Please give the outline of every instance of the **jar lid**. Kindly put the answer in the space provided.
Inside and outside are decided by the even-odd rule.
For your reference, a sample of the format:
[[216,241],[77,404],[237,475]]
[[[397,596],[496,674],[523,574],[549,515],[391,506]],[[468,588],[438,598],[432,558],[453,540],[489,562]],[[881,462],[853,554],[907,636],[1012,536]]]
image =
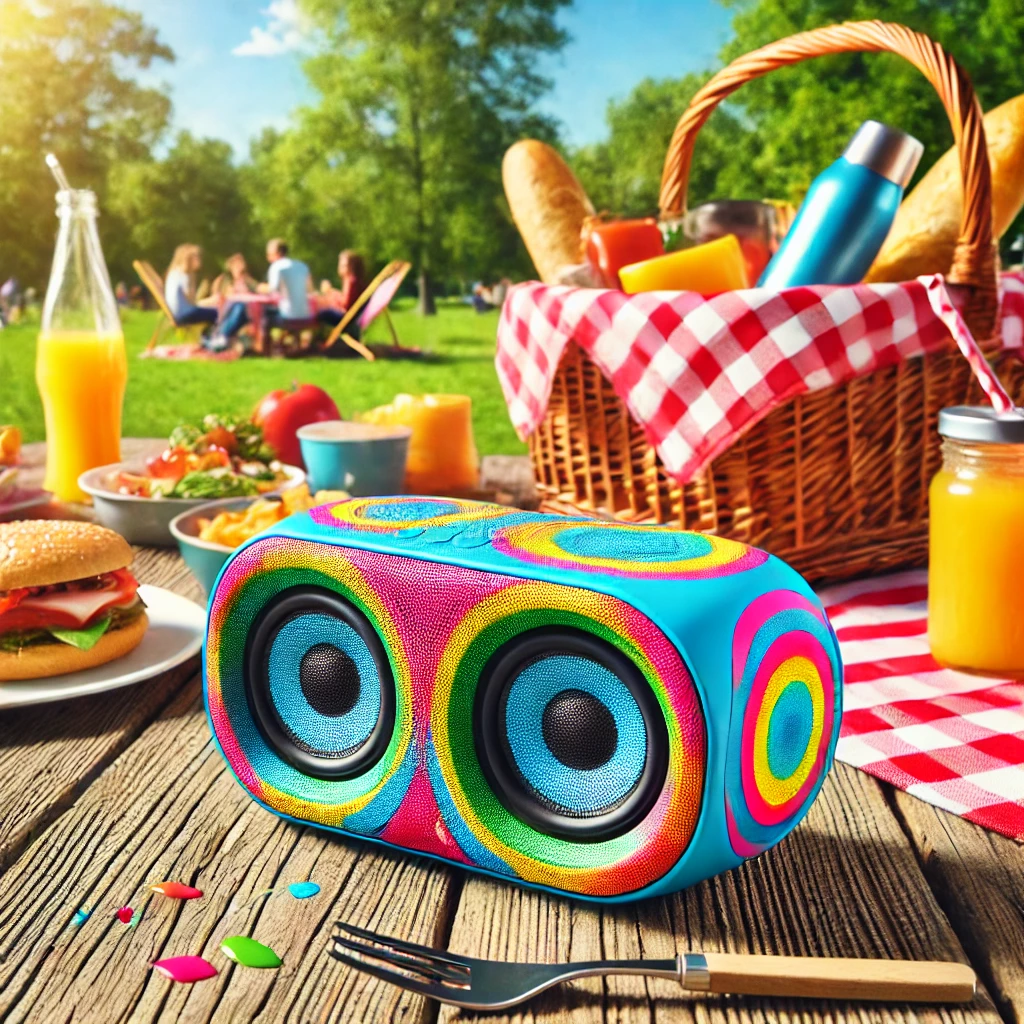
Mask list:
[[989,406],[957,406],[943,409],[939,412],[938,431],[942,436],[958,440],[987,443],[1024,444],[1024,414],[1017,412],[1001,413]]

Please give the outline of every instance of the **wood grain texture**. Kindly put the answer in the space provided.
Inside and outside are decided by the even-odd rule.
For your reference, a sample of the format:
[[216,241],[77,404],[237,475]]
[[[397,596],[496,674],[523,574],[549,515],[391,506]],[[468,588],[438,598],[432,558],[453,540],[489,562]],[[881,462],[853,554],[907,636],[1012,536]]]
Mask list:
[[[197,657],[158,678],[104,694],[64,702],[4,710],[0,717],[0,860],[1,872],[49,822],[66,809],[116,757],[123,752],[195,672],[199,661]],[[140,581],[162,586],[194,599],[199,588],[175,552],[140,549],[132,567]]]
[[1024,846],[897,790],[890,790],[892,802],[917,853],[925,875],[975,967],[1007,1022],[1024,1021]]
[[[0,1019],[7,1021],[430,1021],[434,1011],[425,1001],[348,971],[325,954],[326,942],[335,918],[413,936],[424,942],[443,941],[456,892],[450,871],[415,858],[392,855],[289,824],[258,806],[238,785],[213,747],[199,701],[199,680],[193,679],[158,719],[85,792],[70,811],[57,819],[0,880]],[[248,970],[231,964],[217,949],[223,937],[247,934],[275,948],[285,964],[277,971]],[[194,986],[178,986],[148,969],[153,959],[184,954],[205,955],[219,970],[218,977]],[[149,893],[147,886],[170,878],[196,886],[205,892],[202,899],[180,902]],[[309,879],[319,882],[323,891],[311,900],[297,901],[286,892],[248,902],[267,888]],[[136,929],[125,928],[113,915],[124,903],[145,912]],[[88,907],[93,914],[79,929],[68,925],[77,908]]]
[[[670,958],[678,952],[727,952],[967,961],[963,949],[929,888],[912,849],[874,779],[837,764],[807,819],[778,847],[753,862],[673,896],[601,909],[541,894],[513,891],[497,882],[469,880],[453,926],[451,948],[459,952],[511,960],[536,959],[553,962],[597,958]],[[690,995],[669,981],[636,977],[615,977],[554,989],[518,1015],[484,1017],[444,1007],[439,1019],[446,1024],[469,1021],[608,1022],[695,1021],[701,1024],[756,1024],[792,1019],[811,1024],[841,1021],[944,1024],[999,1024],[999,1018],[984,990],[969,1005],[954,1007],[869,1004]]]

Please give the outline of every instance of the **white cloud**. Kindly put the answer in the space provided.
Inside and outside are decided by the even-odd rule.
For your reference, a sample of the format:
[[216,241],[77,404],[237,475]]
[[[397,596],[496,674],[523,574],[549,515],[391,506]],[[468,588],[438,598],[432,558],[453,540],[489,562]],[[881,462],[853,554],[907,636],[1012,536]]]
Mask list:
[[269,6],[262,12],[267,19],[266,26],[254,26],[250,31],[250,38],[233,49],[232,54],[239,56],[276,56],[303,48],[307,41],[308,21],[299,8],[298,0],[271,0]]

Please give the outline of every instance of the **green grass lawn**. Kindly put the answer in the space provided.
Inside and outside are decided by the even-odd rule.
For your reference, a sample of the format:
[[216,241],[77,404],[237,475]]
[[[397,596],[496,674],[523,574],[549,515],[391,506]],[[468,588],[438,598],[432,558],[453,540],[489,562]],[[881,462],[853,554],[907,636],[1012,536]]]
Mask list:
[[[138,359],[155,326],[157,313],[126,311],[123,316],[129,366],[123,428],[125,436],[165,436],[181,420],[197,420],[210,411],[249,412],[265,393],[296,381],[313,383],[329,391],[345,417],[390,401],[396,393],[455,392],[472,396],[476,441],[481,454],[519,453],[525,450],[511,426],[493,363],[498,313],[478,314],[464,304],[441,302],[435,318],[418,317],[408,299],[393,306],[393,320],[402,343],[421,347],[431,358],[420,361],[305,358],[301,360],[246,358],[232,363],[174,362]],[[0,422],[20,425],[27,441],[44,438],[42,410],[35,384],[34,365],[37,324],[28,322],[0,330]],[[387,326],[379,321],[370,328],[368,340],[388,342]]]

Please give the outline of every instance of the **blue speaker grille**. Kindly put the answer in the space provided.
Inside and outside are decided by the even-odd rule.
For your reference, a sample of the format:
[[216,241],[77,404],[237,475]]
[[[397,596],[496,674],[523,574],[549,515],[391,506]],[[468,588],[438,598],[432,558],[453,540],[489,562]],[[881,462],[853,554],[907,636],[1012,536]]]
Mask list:
[[[268,655],[268,674],[271,699],[277,713],[295,741],[310,752],[323,756],[339,756],[355,748],[367,740],[380,715],[380,681],[375,661],[365,642],[353,628],[341,620],[324,613],[299,614],[285,623],[276,634]],[[339,672],[334,686],[342,692],[331,703],[330,681],[321,675],[328,666]],[[320,670],[319,677],[311,680],[311,659],[317,659],[312,671]],[[355,668],[354,678],[345,670],[349,665]],[[326,647],[338,652],[330,659]],[[341,709],[341,714],[323,713]]]
[[[516,676],[509,689],[505,707],[506,738],[514,763],[524,781],[541,799],[560,812],[581,818],[602,813],[625,798],[637,784],[645,766],[647,735],[642,713],[626,685],[609,669],[583,656],[568,654],[553,654],[530,663]],[[584,769],[570,767],[551,750],[544,738],[544,712],[569,690],[581,691],[599,700],[614,722],[615,740],[610,757],[596,768]],[[595,738],[581,731],[579,742],[585,749]],[[602,747],[609,737],[600,737]]]
[[555,546],[566,553],[583,558],[614,558],[635,562],[663,562],[695,559],[709,555],[713,549],[710,541],[702,535],[674,530],[640,530],[628,528],[595,527],[586,525],[568,527],[557,532],[553,538]]

